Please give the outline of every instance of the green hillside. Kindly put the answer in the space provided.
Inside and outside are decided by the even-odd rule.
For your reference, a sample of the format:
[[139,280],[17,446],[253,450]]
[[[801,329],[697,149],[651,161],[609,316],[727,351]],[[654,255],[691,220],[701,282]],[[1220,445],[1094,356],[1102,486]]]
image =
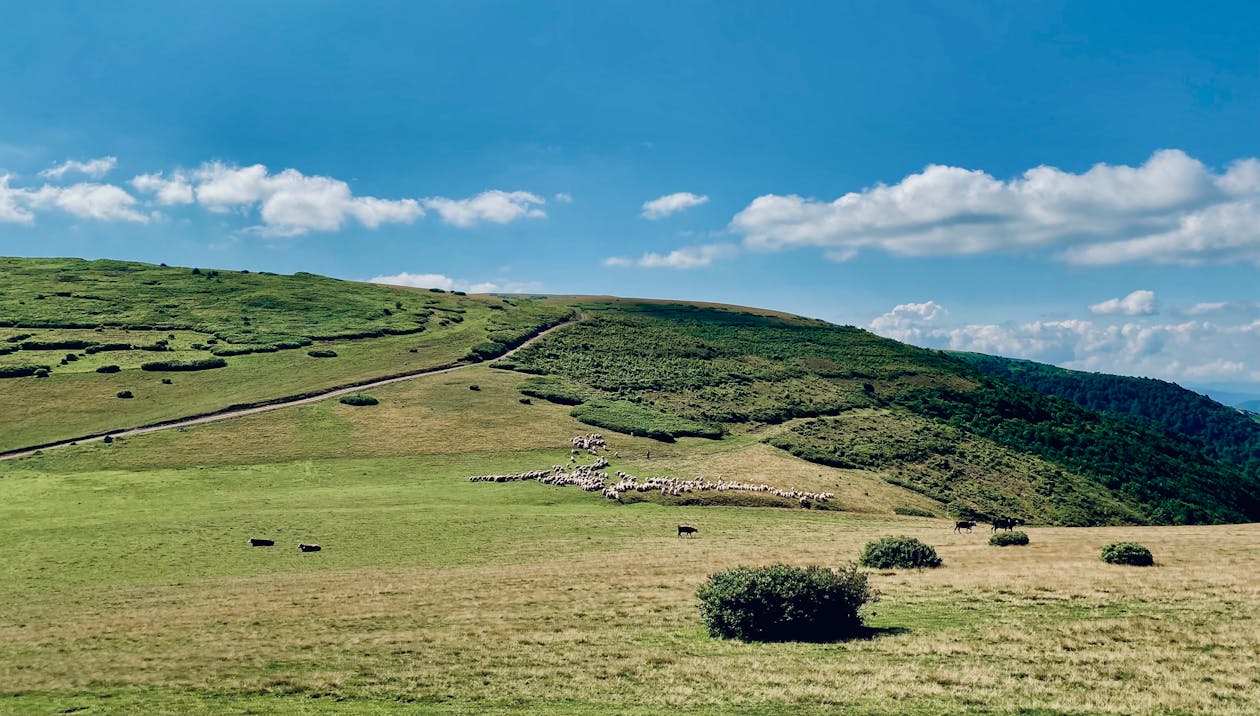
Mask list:
[[[1030,521],[1085,524],[1132,520],[1171,523],[1251,521],[1260,518],[1260,481],[1235,466],[1208,458],[1194,441],[1150,426],[1110,417],[984,374],[959,358],[890,341],[859,329],[786,316],[748,314],[720,308],[628,301],[584,305],[591,319],[539,342],[497,366],[540,375],[567,402],[582,400],[573,416],[606,428],[634,432],[650,419],[659,426],[670,416],[709,427],[712,432],[806,420],[767,437],[768,442],[809,460],[840,467],[882,468],[901,472],[903,483],[953,506],[958,514],[1014,515]],[[822,419],[874,407],[888,427],[874,441],[861,435],[862,421]],[[1037,459],[1042,467],[1018,469],[1007,479],[993,479],[1009,466],[1000,456],[1014,453]],[[949,461],[961,439],[967,444],[969,470]],[[888,441],[903,432],[913,451],[888,450]],[[548,397],[535,378],[522,384],[526,394]],[[1025,488],[1037,494],[1036,500],[1015,497]],[[987,470],[974,467],[991,460]],[[700,434],[690,427],[680,434]]]
[[[285,276],[240,271],[182,268],[106,260],[0,258],[0,398],[7,407],[7,419],[0,422],[0,452],[280,398],[388,376],[494,357],[573,314],[570,309],[533,300],[518,300],[364,284],[305,274]],[[161,370],[157,364],[199,362],[223,367],[194,371]],[[126,390],[134,396],[128,400],[115,397]]]

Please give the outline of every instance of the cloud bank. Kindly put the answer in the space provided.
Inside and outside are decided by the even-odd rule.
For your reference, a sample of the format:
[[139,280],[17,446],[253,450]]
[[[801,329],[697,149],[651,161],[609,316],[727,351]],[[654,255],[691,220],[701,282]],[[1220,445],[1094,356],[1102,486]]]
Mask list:
[[729,229],[743,236],[747,247],[769,251],[809,247],[820,248],[836,259],[848,259],[861,250],[877,250],[900,256],[925,257],[1049,249],[1061,260],[1086,266],[1144,262],[1187,265],[1244,261],[1260,265],[1260,159],[1237,159],[1223,172],[1214,172],[1180,150],[1160,150],[1139,167],[1099,164],[1079,175],[1048,166],[1035,167],[1010,180],[1000,180],[982,171],[933,164],[893,185],[881,184],[828,202],[794,195],[765,195],[755,199],[732,219]]
[[650,268],[691,269],[709,266],[716,261],[734,256],[737,252],[737,248],[730,244],[714,244],[681,248],[665,254],[649,252],[636,259],[620,257],[611,257],[604,260],[604,265]]

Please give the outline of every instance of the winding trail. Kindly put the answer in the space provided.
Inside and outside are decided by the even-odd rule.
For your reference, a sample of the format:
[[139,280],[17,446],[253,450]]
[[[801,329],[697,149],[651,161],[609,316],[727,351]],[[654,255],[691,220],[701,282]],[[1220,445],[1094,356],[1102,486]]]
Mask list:
[[[81,437],[68,439],[41,445],[14,449],[0,452],[0,461],[13,460],[32,455],[36,452],[83,443],[99,441],[108,436],[112,438],[131,436],[204,424],[306,404],[314,403],[374,388],[423,377],[448,373],[483,364],[484,362],[441,366],[358,383],[343,387],[336,387],[304,394],[272,399],[253,404],[229,407],[210,413],[178,418],[132,428],[118,429]],[[586,316],[582,314],[576,318],[546,329],[495,359],[507,358],[537,342],[551,333],[584,320]]]

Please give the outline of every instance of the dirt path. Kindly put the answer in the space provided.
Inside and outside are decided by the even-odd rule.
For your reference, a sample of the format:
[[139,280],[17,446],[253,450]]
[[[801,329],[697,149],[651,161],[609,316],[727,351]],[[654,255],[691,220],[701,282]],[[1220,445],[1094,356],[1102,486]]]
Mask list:
[[[131,436],[210,423],[300,405],[309,404],[417,378],[448,373],[483,364],[478,362],[468,364],[423,370],[341,388],[331,389],[313,394],[268,400],[266,404],[227,409],[209,414],[173,419],[156,424],[112,431],[95,435],[69,439],[35,447],[23,448],[0,452],[0,461],[17,459],[31,455],[36,452],[83,443],[103,440],[107,436],[113,438]],[[509,357],[555,331],[573,324],[583,319],[584,315],[544,330],[496,359]]]

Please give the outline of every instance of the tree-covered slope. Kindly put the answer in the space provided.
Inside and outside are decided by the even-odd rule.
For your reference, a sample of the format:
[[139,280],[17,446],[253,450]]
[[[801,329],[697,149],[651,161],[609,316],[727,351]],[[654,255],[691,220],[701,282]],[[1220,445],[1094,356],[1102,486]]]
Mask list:
[[[621,423],[605,414],[600,426],[635,433],[651,415],[670,416],[723,431],[743,425],[793,423],[769,441],[804,458],[832,465],[882,469],[928,495],[989,516],[1007,512],[1031,520],[1078,524],[1138,520],[1169,523],[1260,520],[1260,484],[1234,465],[1209,458],[1195,442],[1152,426],[1108,416],[982,373],[964,361],[941,352],[914,348],[858,329],[787,316],[750,314],[728,309],[628,301],[586,306],[591,318],[536,344],[500,366],[538,375],[522,384],[525,393],[578,404],[573,415],[582,420],[584,404],[637,405],[637,410],[620,412]],[[878,449],[857,460],[846,435],[828,416],[860,415],[873,408],[889,426],[925,425],[934,438],[911,438],[912,450],[882,454]],[[959,469],[947,460],[943,444],[966,443],[969,463],[992,462],[982,470]],[[1036,499],[1014,499],[1017,485],[1036,494]],[[1015,453],[1036,461],[1036,468],[1020,467]],[[1017,471],[1005,482],[994,472]],[[878,433],[865,444],[880,445]]]
[[1252,416],[1173,383],[1160,380],[1075,371],[1035,362],[971,353],[955,354],[985,374],[1030,388],[1040,393],[1064,398],[1090,410],[1129,416],[1149,421],[1170,432],[1187,437],[1202,445],[1208,455],[1245,469],[1252,475],[1260,474],[1260,425]]

